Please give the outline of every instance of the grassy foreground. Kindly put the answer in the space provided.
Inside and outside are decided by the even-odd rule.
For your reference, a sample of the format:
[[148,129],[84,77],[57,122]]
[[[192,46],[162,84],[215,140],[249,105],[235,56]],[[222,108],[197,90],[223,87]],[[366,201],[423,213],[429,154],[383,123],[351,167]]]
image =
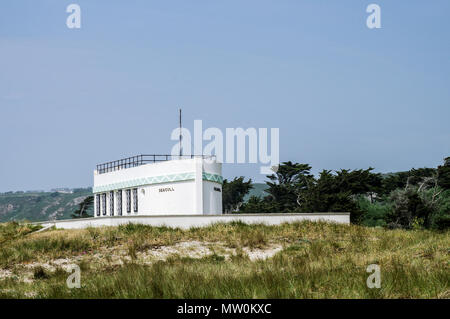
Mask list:
[[[350,225],[302,222],[277,226],[247,225],[240,223],[216,224],[209,227],[185,230],[135,225],[78,230],[50,230],[34,234],[32,225],[0,224],[0,298],[450,298],[450,232],[389,230]],[[68,289],[66,282],[69,273],[65,270],[68,264],[78,264],[81,269],[81,288]],[[371,264],[378,264],[381,269],[381,288],[368,289],[366,285],[368,274],[365,269]]]

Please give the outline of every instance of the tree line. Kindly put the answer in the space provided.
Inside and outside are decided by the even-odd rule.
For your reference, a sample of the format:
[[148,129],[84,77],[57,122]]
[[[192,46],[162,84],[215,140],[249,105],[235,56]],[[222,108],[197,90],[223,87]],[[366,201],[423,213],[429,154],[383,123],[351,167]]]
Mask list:
[[301,213],[324,212],[349,212],[352,223],[368,226],[378,226],[390,228],[396,228],[415,229],[419,228],[438,229],[447,229],[450,225],[450,157],[446,157],[442,165],[435,168],[426,168],[412,169],[408,171],[388,174],[373,173],[373,168],[353,170],[342,169],[337,171],[322,170],[317,177],[311,174],[311,166],[307,164],[294,163],[290,161],[281,163],[275,173],[267,176],[265,195],[261,197],[255,196],[250,197],[248,201],[244,201],[245,197],[253,187],[251,179],[245,181],[245,177],[237,177],[232,180],[224,180],[223,187],[223,213]]

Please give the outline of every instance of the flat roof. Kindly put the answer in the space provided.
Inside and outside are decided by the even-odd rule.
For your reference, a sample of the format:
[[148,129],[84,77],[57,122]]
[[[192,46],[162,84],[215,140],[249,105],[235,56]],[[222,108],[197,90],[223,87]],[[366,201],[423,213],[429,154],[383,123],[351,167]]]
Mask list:
[[214,155],[176,155],[146,154],[138,155],[100,164],[96,166],[97,173],[101,174],[110,172],[139,166],[151,163],[153,163],[174,160],[187,159],[191,159],[200,157],[203,158],[214,158]]

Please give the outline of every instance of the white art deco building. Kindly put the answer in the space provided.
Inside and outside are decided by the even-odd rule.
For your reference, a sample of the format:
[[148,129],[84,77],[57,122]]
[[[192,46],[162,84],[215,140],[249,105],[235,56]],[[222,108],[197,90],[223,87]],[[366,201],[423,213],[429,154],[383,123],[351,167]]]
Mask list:
[[95,218],[114,216],[132,216],[139,215],[143,216],[166,215],[217,215],[222,214],[222,164],[217,162],[213,156],[199,156],[139,155],[133,157],[98,165],[94,173],[94,180],[93,191],[95,199]]

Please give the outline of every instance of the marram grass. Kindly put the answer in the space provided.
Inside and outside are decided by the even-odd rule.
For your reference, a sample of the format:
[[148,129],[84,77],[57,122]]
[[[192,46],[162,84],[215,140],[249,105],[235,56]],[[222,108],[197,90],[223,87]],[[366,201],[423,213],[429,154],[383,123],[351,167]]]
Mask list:
[[[23,230],[23,225],[2,225],[0,229],[0,238],[4,238],[0,248],[0,275],[7,272],[12,275],[0,277],[0,298],[450,298],[450,232],[389,230],[351,225],[341,225],[325,223],[302,222],[277,226],[247,225],[241,223],[217,224],[208,227],[185,230],[139,225],[130,225],[79,230],[53,230],[34,234]],[[209,245],[211,252],[201,257],[189,257],[190,252],[186,250],[183,255],[174,254],[165,259],[146,262],[140,259],[144,253],[186,242]],[[67,273],[59,267],[52,271],[41,266],[51,261],[71,259],[81,267],[81,288],[69,289],[66,285]],[[370,274],[365,271],[369,264],[378,264],[381,270],[381,288],[369,289],[365,283]],[[245,251],[268,249],[277,244],[281,249],[272,257],[262,260],[250,260]],[[23,275],[31,271],[32,280],[24,280]],[[3,228],[8,230],[8,236],[1,235]],[[14,226],[18,229],[16,234],[11,230]]]

